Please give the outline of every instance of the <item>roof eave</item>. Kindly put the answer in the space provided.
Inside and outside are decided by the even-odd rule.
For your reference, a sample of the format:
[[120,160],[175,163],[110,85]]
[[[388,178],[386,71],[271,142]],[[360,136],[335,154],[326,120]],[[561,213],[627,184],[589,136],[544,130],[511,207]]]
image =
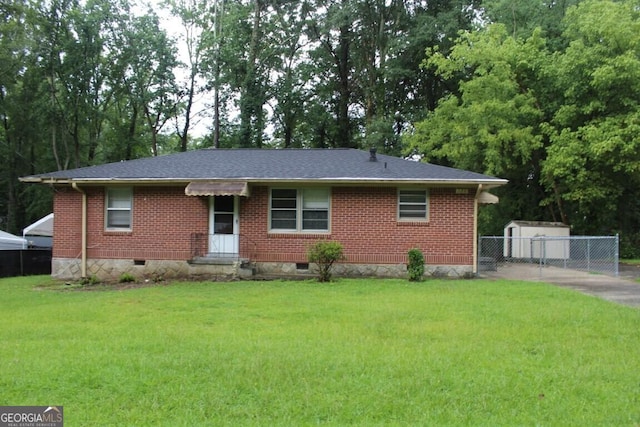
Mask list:
[[21,182],[55,185],[71,185],[72,183],[88,185],[122,184],[131,185],[148,185],[152,184],[161,185],[184,185],[196,181],[245,181],[255,184],[263,183],[267,184],[306,183],[341,184],[363,184],[390,185],[394,184],[413,185],[422,185],[427,184],[441,186],[471,186],[482,185],[484,189],[490,189],[507,184],[508,180],[500,179],[428,179],[406,178],[355,178],[351,177],[331,178],[257,178],[253,177],[205,178],[64,178],[36,177],[32,176],[19,178]]

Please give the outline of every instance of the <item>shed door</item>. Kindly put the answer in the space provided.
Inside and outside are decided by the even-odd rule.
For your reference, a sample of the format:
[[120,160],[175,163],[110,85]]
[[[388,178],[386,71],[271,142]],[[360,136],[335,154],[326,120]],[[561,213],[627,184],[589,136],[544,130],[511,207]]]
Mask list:
[[214,196],[210,198],[210,226],[209,253],[214,256],[228,257],[237,256],[239,251],[238,218],[237,212],[238,200],[237,196]]
[[514,227],[508,227],[507,232],[506,246],[507,245],[505,256],[510,259],[513,255],[513,233]]

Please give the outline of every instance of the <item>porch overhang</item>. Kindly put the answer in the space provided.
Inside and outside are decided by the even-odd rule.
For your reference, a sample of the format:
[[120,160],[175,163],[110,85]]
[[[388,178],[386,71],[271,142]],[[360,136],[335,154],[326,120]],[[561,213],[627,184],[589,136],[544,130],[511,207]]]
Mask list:
[[188,184],[185,189],[185,195],[190,196],[242,196],[249,197],[249,192],[248,183],[245,181],[193,181]]
[[496,196],[486,191],[482,191],[478,196],[478,203],[483,204],[495,204],[499,202],[499,198]]

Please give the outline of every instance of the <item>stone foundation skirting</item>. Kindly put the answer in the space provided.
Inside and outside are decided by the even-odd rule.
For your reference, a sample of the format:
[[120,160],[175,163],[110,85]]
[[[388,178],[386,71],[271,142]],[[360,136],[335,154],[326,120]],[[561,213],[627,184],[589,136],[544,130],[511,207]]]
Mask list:
[[[238,261],[232,261],[220,264],[211,265],[203,264],[191,264],[186,261],[152,260],[137,262],[133,260],[111,259],[101,259],[95,260],[89,259],[87,263],[87,277],[107,281],[117,282],[125,275],[131,275],[137,280],[150,280],[154,281],[176,279],[219,280],[231,280],[243,274]],[[52,258],[52,277],[61,280],[78,280],[82,279],[81,268],[81,263],[80,259]]]
[[[408,277],[407,268],[405,264],[361,264],[339,263],[332,266],[332,274],[336,277],[370,277],[393,278],[404,278]],[[259,276],[282,276],[286,277],[299,276],[303,276],[315,277],[317,270],[313,264],[309,265],[292,263],[272,263],[263,262],[255,264],[255,273]],[[449,265],[435,266],[425,265],[425,277],[469,278],[474,276],[473,270],[472,266]]]
[[[271,277],[303,277],[314,278],[317,271],[314,265],[304,263],[266,262],[254,263],[249,266],[243,264],[238,260],[230,260],[208,263],[204,262],[190,263],[186,261],[154,260],[137,261],[122,259],[89,259],[87,263],[87,277],[107,281],[117,282],[125,275],[133,276],[137,280],[159,280],[182,279],[211,280],[229,280],[239,278],[245,279]],[[360,264],[340,263],[333,266],[332,274],[336,277],[374,277],[407,278],[407,269],[405,264]],[[82,279],[80,258],[52,258],[52,277],[61,280],[78,280]],[[474,276],[472,266],[439,266],[425,265],[425,277],[467,278]]]

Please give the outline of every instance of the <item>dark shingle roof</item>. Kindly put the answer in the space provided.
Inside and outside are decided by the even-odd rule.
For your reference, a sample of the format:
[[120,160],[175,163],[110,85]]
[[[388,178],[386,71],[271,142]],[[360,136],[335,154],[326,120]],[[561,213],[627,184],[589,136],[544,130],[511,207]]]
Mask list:
[[369,152],[353,149],[284,149],[280,150],[258,149],[203,149],[199,150],[119,162],[24,177],[21,181],[61,183],[76,181],[86,182],[101,181],[167,181],[186,182],[200,180],[235,179],[255,182],[266,181],[342,181],[346,182],[379,181],[424,181],[462,183],[481,183],[493,186],[505,184],[505,180],[467,171],[377,154],[377,161],[371,161]]

